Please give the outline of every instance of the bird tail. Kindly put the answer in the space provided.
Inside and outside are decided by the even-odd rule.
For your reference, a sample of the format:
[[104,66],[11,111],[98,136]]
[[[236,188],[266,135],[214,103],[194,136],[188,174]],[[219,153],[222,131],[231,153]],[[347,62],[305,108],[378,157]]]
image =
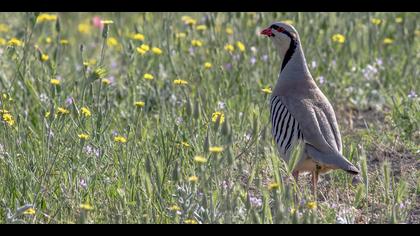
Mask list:
[[317,149],[310,145],[306,144],[305,147],[307,154],[317,162],[327,165],[336,167],[340,169],[342,169],[351,174],[356,175],[360,173],[360,171],[350,162],[343,156],[339,153],[338,152],[334,153],[323,153],[317,150]]

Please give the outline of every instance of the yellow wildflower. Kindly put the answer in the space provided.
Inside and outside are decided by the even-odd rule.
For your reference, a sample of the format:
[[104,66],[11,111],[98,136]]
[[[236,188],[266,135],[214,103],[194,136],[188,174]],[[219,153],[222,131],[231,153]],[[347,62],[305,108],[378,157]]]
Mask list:
[[393,39],[389,38],[385,38],[383,41],[384,44],[389,45],[387,44],[391,44],[395,41]]
[[[6,93],[3,93],[3,96],[2,94],[4,101],[13,101],[13,98],[7,94]],[[2,110],[0,108],[0,114]]]
[[245,46],[242,42],[238,41],[236,44],[236,45],[241,52],[244,52],[245,50]]
[[60,80],[56,79],[51,79],[50,81],[50,85],[51,84],[55,86],[61,85],[60,84]]
[[198,25],[196,28],[196,30],[200,31],[204,31],[208,28],[207,27],[206,25]]
[[196,24],[196,20],[189,16],[182,16],[181,19],[184,23],[185,24],[190,25],[194,25]]
[[333,42],[336,42],[342,44],[345,42],[345,36],[341,34],[334,34],[332,37]]
[[82,204],[81,203],[80,208],[87,211],[95,209],[92,207],[94,206],[92,206],[88,203],[84,203],[86,204]]
[[29,208],[22,213],[25,215],[35,215],[36,213],[35,209],[31,207]]
[[210,152],[215,153],[219,153],[223,152],[224,148],[220,146],[212,146],[214,147],[210,147],[209,150]]
[[172,82],[176,85],[186,85],[189,83],[187,81],[179,79],[175,80]]
[[6,45],[7,42],[6,41],[4,38],[0,38],[0,46],[5,45]]
[[212,120],[215,124],[219,118],[220,119],[219,123],[221,124],[225,121],[225,117],[224,113],[217,111],[218,112],[214,112],[212,115]]
[[139,54],[142,55],[146,54],[147,51],[146,51],[140,47],[137,47],[136,49]]
[[115,23],[111,20],[101,20],[101,24],[105,25],[109,25]]
[[144,74],[143,78],[147,80],[153,80],[154,78],[155,77],[151,74],[148,73]]
[[224,47],[224,49],[230,53],[234,51],[234,46],[230,44],[226,44]]
[[109,37],[107,40],[107,45],[110,47],[114,47],[119,45],[117,44],[119,44],[117,39],[114,37]]
[[162,50],[161,49],[157,47],[153,47],[152,50],[153,53],[157,55],[161,55],[162,54]]
[[203,44],[202,41],[198,40],[195,40],[195,39],[191,41],[192,46],[197,47],[202,47]]
[[143,44],[139,47],[142,49],[146,51],[149,51],[150,49],[150,47],[148,45],[144,44]]
[[94,69],[91,75],[92,76],[96,79],[103,79],[107,74],[107,72],[105,68],[103,67],[99,67]]
[[264,89],[263,87],[262,92],[269,94],[273,93],[272,92],[272,89],[268,87],[265,88]]
[[127,139],[125,137],[121,136],[117,136],[114,138],[114,142],[119,143],[126,143],[127,141]]
[[90,117],[91,115],[91,114],[90,110],[86,107],[82,107],[81,110],[82,115],[84,115],[86,117]]
[[136,47],[138,48],[136,49],[139,54],[143,55],[150,50],[150,47],[148,45],[144,44],[143,43],[140,47]]
[[212,64],[210,62],[206,62],[204,65],[205,70],[206,69],[208,69],[212,68]]
[[49,14],[41,14],[37,17],[36,21],[37,23],[41,23],[49,21],[56,21],[57,19],[57,15]]
[[102,79],[102,84],[107,85],[108,85],[112,82],[108,79]]
[[22,46],[23,44],[24,43],[20,40],[16,38],[13,38],[8,41],[8,46]]
[[139,33],[136,33],[131,35],[131,39],[135,40],[142,41],[146,38],[145,37],[144,35]]
[[182,32],[178,32],[180,33],[176,33],[175,36],[177,38],[185,38],[186,37],[186,33]]
[[377,18],[372,18],[371,21],[372,24],[377,25],[381,24],[382,20]]
[[312,209],[312,210],[317,208],[317,203],[313,201],[311,201],[307,203],[306,206],[308,209]]
[[141,101],[138,101],[134,103],[135,106],[140,108],[145,106],[145,102]]
[[85,140],[89,139],[89,135],[87,134],[81,133],[83,134],[80,134],[78,135],[79,139],[84,140]]
[[194,175],[192,177],[191,175],[188,179],[189,182],[196,183],[198,181],[198,177]]
[[170,205],[169,210],[174,212],[182,210],[181,209],[181,208],[175,204],[171,206]]
[[13,120],[13,116],[8,113],[4,113],[2,116],[4,121],[10,126],[13,126],[15,123],[14,118]]
[[88,64],[89,65],[93,65],[91,66],[96,65],[97,61],[97,60],[93,58],[91,59],[87,62]]
[[86,34],[90,33],[91,27],[90,25],[85,23],[82,23],[78,25],[78,31],[81,33]]
[[57,112],[59,115],[63,115],[71,113],[70,112],[70,111],[62,107],[58,107]]
[[194,159],[195,162],[201,164],[203,164],[207,162],[207,159],[202,156],[195,156]]
[[274,190],[279,189],[280,185],[278,183],[274,182],[272,184],[271,182],[268,186],[269,191],[270,190]]
[[65,39],[61,39],[60,42],[61,45],[68,45],[69,43],[69,41]]
[[225,30],[225,32],[229,35],[233,35],[234,31],[231,27],[227,27]]
[[196,220],[192,219],[187,219],[183,222],[186,224],[198,224],[198,222]]
[[186,142],[181,142],[181,145],[187,148],[190,147],[190,146],[191,145]]
[[396,23],[402,23],[403,22],[403,18],[401,17],[397,17],[395,20]]
[[5,33],[9,31],[10,30],[9,26],[8,26],[5,24],[0,24],[0,32],[4,32]]
[[49,56],[46,54],[42,54],[41,57],[41,61],[44,62],[48,61],[49,60]]
[[46,43],[49,44],[53,41],[52,40],[51,37],[47,37],[45,40]]

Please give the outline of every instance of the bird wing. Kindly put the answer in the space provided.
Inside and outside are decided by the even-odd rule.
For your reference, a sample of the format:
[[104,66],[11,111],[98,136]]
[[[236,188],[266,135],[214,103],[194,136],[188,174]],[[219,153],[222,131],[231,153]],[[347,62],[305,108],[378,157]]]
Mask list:
[[315,161],[343,169],[352,173],[358,173],[357,168],[352,165],[345,157],[341,155],[341,139],[336,119],[331,105],[326,98],[318,88],[307,91],[303,96],[296,93],[288,93],[287,96],[280,96],[282,101],[292,115],[298,122],[304,137],[306,150],[309,156],[313,158]]

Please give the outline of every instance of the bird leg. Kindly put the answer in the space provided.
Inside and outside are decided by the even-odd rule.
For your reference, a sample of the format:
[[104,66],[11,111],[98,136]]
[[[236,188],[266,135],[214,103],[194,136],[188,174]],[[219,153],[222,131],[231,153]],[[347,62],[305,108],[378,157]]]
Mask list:
[[312,172],[312,191],[314,195],[316,201],[317,197],[317,187],[319,172],[319,170],[318,165],[316,169],[316,170]]

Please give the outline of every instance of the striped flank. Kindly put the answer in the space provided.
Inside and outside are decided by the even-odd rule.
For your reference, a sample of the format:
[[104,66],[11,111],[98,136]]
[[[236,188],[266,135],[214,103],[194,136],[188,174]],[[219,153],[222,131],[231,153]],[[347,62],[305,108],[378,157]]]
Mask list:
[[301,131],[298,123],[288,111],[285,105],[283,104],[278,96],[272,96],[270,103],[270,118],[272,125],[272,133],[277,145],[278,149],[283,155],[287,155],[291,148],[296,144],[299,139],[303,140],[303,135]]

